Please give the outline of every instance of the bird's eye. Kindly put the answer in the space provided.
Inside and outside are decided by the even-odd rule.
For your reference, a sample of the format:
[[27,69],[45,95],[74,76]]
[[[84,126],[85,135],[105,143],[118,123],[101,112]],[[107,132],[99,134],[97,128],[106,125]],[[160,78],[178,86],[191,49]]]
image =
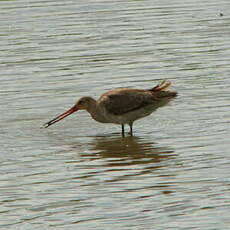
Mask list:
[[78,104],[83,104],[83,101],[79,101]]

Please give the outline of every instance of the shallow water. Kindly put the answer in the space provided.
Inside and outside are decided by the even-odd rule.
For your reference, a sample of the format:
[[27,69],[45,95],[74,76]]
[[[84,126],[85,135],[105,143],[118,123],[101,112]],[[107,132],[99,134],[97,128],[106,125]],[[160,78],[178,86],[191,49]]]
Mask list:
[[[230,211],[229,172],[230,156],[229,152],[230,122],[229,110],[230,100],[229,87],[230,83],[229,72],[230,50],[229,36],[230,32],[229,1],[200,0],[126,1],[93,0],[75,1],[0,1],[0,64],[1,70],[0,99],[0,214],[0,229],[114,229],[131,230],[162,229],[227,229],[230,223],[229,215]],[[163,79],[171,80],[174,88],[180,95],[167,106],[134,124],[134,137],[121,138],[119,126],[99,124],[94,121],[84,112],[79,112],[54,125],[48,129],[40,129],[42,124],[70,107],[81,96],[91,95],[96,98],[105,91],[118,87],[150,88]]]

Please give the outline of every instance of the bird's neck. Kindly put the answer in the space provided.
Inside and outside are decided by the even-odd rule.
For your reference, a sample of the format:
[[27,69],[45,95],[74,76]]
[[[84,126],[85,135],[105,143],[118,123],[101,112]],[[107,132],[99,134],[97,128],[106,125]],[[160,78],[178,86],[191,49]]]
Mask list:
[[90,97],[90,102],[87,107],[86,109],[90,114],[95,113],[95,112],[97,108],[97,101],[95,99],[91,98]]
[[99,122],[103,122],[102,123],[106,122],[106,120],[103,114],[103,112],[101,108],[98,104],[97,101],[92,98],[91,102],[90,103],[90,104],[87,109],[86,109],[89,114],[90,112],[91,117],[95,120]]

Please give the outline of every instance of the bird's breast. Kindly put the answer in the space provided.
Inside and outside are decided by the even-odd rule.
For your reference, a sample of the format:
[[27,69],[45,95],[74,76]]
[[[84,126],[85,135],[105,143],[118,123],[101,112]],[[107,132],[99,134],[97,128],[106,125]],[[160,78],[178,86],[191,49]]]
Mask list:
[[90,111],[88,111],[93,119],[97,121],[98,122],[105,123],[109,123],[108,116],[108,114],[107,114],[105,109],[101,106],[97,106],[94,110]]

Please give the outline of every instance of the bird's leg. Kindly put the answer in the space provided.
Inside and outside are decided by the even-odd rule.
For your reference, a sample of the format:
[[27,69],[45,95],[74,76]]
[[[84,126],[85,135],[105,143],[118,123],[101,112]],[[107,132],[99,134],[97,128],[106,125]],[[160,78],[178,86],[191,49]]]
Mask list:
[[129,124],[130,128],[130,135],[133,136],[133,122],[132,122]]
[[122,123],[122,137],[126,136],[125,135],[124,123],[123,125]]

